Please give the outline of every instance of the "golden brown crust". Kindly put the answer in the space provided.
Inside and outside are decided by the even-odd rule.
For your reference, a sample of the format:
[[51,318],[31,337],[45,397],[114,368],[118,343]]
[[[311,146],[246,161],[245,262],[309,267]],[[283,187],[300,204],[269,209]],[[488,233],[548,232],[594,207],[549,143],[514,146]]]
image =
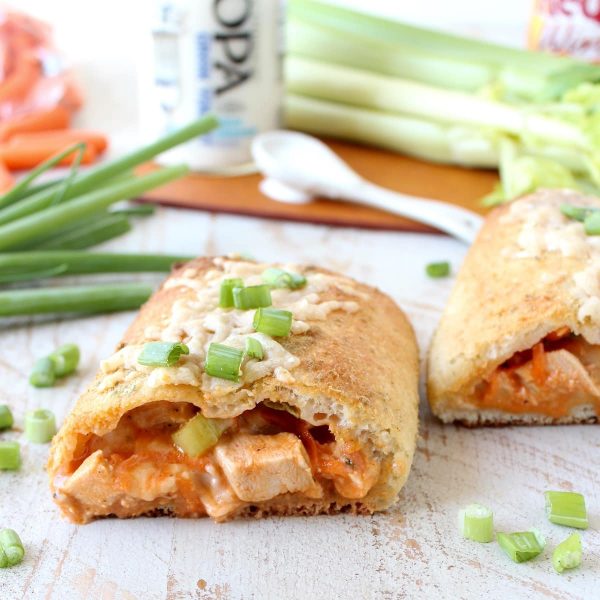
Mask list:
[[[595,343],[591,338],[598,325],[578,319],[580,303],[574,290],[573,275],[586,267],[586,259],[578,255],[568,256],[558,251],[543,251],[534,256],[523,256],[519,241],[523,223],[510,215],[516,215],[524,203],[542,206],[551,200],[557,205],[563,202],[576,205],[599,202],[574,193],[546,190],[494,210],[488,217],[476,240],[469,250],[457,278],[447,305],[429,348],[427,381],[428,397],[433,413],[446,421],[466,421],[496,424],[508,422],[513,417],[504,417],[501,410],[483,420],[475,416],[465,419],[464,414],[477,410],[476,402],[471,395],[475,385],[515,353],[530,348],[550,333],[565,326],[575,333]],[[571,422],[577,422],[580,418],[574,414]],[[536,420],[534,414],[523,418]]]
[[[335,287],[320,294],[323,300],[350,300],[359,303],[359,310],[353,313],[342,310],[331,312],[326,320],[311,322],[309,332],[291,336],[281,341],[282,346],[301,360],[300,365],[293,369],[294,384],[283,384],[273,376],[264,377],[250,386],[251,395],[239,411],[248,409],[265,399],[288,403],[306,411],[325,399],[333,411],[341,407],[345,419],[337,425],[371,446],[385,459],[380,480],[361,502],[368,510],[379,510],[390,505],[408,476],[416,442],[418,399],[418,352],[413,331],[405,316],[389,297],[375,289],[346,278],[345,282],[360,293],[357,297]],[[121,416],[133,408],[158,399],[177,402],[190,402],[209,412],[215,409],[215,402],[226,404],[223,398],[215,400],[204,396],[199,388],[186,385],[166,385],[151,389],[143,385],[145,374],[136,371],[128,380],[104,390],[99,387],[104,378],[101,372],[77,402],[53,442],[48,466],[51,478],[74,457],[81,442],[90,434],[102,435],[114,428]],[[163,284],[160,290],[150,299],[126,333],[120,346],[145,342],[145,328],[161,322],[169,316],[174,300],[196,293],[189,287],[167,287]],[[200,258],[176,269],[170,279],[178,278],[186,270],[193,269],[198,273],[193,277],[201,282],[208,271],[223,268],[212,258]],[[315,267],[307,267],[305,273],[330,273]]]

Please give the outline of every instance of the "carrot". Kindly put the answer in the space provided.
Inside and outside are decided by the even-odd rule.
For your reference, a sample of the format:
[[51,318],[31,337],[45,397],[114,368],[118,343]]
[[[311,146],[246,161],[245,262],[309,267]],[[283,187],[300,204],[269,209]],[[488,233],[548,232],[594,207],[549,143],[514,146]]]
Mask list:
[[6,167],[5,164],[0,162],[0,193],[4,193],[10,190],[14,185],[14,178],[10,172]]
[[54,144],[68,146],[80,142],[84,142],[93,147],[98,154],[103,153],[107,146],[107,140],[106,136],[99,132],[88,130],[66,129],[53,129],[55,130],[42,131],[27,133],[18,133],[11,137],[8,143],[8,146],[26,144],[39,144],[43,146],[47,144]]
[[41,110],[21,116],[14,117],[0,125],[0,142],[6,141],[15,135],[20,134],[50,130],[61,130],[69,127],[70,121],[70,113],[63,106],[57,106],[52,108]]
[[[52,142],[44,144],[24,142],[18,144],[14,143],[4,144],[0,145],[0,158],[9,170],[14,170],[34,168],[43,161],[68,148],[72,144],[63,142],[59,143]],[[97,153],[93,146],[88,145],[85,150],[81,161],[83,165],[91,163],[96,159]],[[59,163],[62,165],[71,165],[75,159],[76,155],[74,152]]]
[[564,326],[554,331],[549,333],[545,338],[549,341],[557,341],[571,334],[570,328],[568,326]]
[[534,381],[539,385],[544,383],[547,375],[545,352],[543,342],[540,342],[532,347],[532,372]]
[[34,87],[38,79],[42,76],[40,64],[38,60],[32,57],[23,57],[13,72],[8,75],[0,84],[0,103],[5,102],[14,102],[23,99]]

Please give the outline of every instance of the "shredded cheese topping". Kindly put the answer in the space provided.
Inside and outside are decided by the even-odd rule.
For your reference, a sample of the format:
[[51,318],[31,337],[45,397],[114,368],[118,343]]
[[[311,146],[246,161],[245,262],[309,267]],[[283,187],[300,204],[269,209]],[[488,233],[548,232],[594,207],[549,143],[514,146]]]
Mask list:
[[600,322],[600,236],[590,236],[585,233],[583,223],[569,219],[560,212],[560,205],[567,203],[577,206],[600,209],[600,199],[581,196],[573,192],[544,190],[535,194],[535,200],[527,197],[513,203],[504,218],[512,222],[517,221],[521,223],[521,228],[517,238],[517,250],[509,253],[515,258],[538,258],[545,253],[550,252],[560,253],[564,257],[571,258],[581,263],[582,268],[573,274],[573,294],[578,303],[577,319],[583,323],[589,321]]
[[[149,387],[168,385],[192,385],[213,396],[227,395],[266,376],[273,375],[284,384],[295,381],[290,371],[300,364],[300,359],[289,352],[278,342],[269,336],[254,331],[252,324],[254,310],[223,309],[219,307],[219,293],[222,280],[229,278],[242,278],[246,286],[264,284],[261,274],[270,265],[216,258],[213,263],[220,268],[208,271],[202,279],[197,279],[198,271],[193,268],[186,269],[179,277],[170,279],[165,284],[165,289],[182,287],[194,290],[196,294],[175,300],[169,316],[163,323],[155,323],[145,329],[146,341],[181,341],[189,347],[190,354],[182,357],[177,365],[170,367],[146,367],[136,362],[144,344],[126,346],[101,363],[105,376],[100,384],[101,389],[107,389],[134,376],[136,372],[146,372],[145,385]],[[273,307],[291,311],[294,317],[291,330],[292,335],[302,334],[310,330],[310,322],[326,320],[331,312],[339,310],[354,312],[360,307],[356,301],[322,300],[320,295],[334,287],[346,294],[360,298],[364,295],[345,278],[317,273],[306,274],[307,284],[298,290],[284,288],[271,290]],[[219,343],[244,350],[246,338],[251,335],[259,340],[264,350],[264,360],[247,359],[242,368],[242,375],[238,383],[209,376],[204,371],[203,366],[209,343]],[[283,269],[295,272],[303,271],[296,265],[284,265]]]

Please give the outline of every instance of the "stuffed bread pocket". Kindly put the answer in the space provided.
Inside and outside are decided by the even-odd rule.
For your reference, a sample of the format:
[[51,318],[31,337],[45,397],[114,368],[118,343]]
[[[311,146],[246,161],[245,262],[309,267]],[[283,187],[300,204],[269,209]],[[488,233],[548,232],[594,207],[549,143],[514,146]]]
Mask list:
[[[235,259],[203,258],[179,267],[142,309],[113,356],[103,361],[101,370],[66,419],[50,450],[49,472],[55,500],[69,520],[81,523],[102,516],[127,517],[166,514],[183,517],[209,516],[217,520],[248,516],[350,512],[369,513],[390,507],[407,478],[416,444],[418,392],[418,353],[413,332],[405,316],[389,297],[370,287],[316,267],[267,265]],[[175,353],[172,366],[156,366],[152,361],[166,360],[165,348]]]
[[487,219],[478,237],[468,252],[429,350],[428,365],[428,396],[433,413],[446,422],[458,421],[468,425],[520,423],[536,424],[596,422],[600,413],[600,236],[586,234],[583,218],[600,209],[600,199],[583,196],[574,192],[543,190],[495,210]]

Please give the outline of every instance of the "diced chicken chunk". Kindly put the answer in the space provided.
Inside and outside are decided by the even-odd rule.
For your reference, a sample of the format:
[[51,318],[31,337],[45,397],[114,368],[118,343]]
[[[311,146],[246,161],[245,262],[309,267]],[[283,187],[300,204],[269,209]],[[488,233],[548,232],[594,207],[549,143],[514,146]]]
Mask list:
[[111,505],[119,495],[119,491],[115,490],[113,473],[110,465],[103,455],[101,450],[97,450],[85,459],[79,467],[67,480],[62,488],[62,492],[77,499],[81,503],[86,505],[105,506]]
[[[523,396],[532,407],[561,401],[567,394],[573,400],[580,399],[583,403],[591,397],[598,396],[599,392],[590,376],[578,358],[568,351],[562,349],[546,353],[546,368],[548,375],[546,380],[541,384],[537,383],[533,373],[532,363],[528,362],[514,370],[517,379],[511,377],[508,373],[502,372],[495,393],[498,400],[506,398],[509,402],[516,394]],[[515,393],[517,381],[520,385]]]
[[319,497],[321,490],[313,478],[308,456],[300,440],[292,433],[280,433],[275,435],[257,435],[239,434],[217,445],[214,451],[217,459],[235,493],[241,500],[249,502],[258,502],[267,500],[284,493],[302,492],[313,497]]

